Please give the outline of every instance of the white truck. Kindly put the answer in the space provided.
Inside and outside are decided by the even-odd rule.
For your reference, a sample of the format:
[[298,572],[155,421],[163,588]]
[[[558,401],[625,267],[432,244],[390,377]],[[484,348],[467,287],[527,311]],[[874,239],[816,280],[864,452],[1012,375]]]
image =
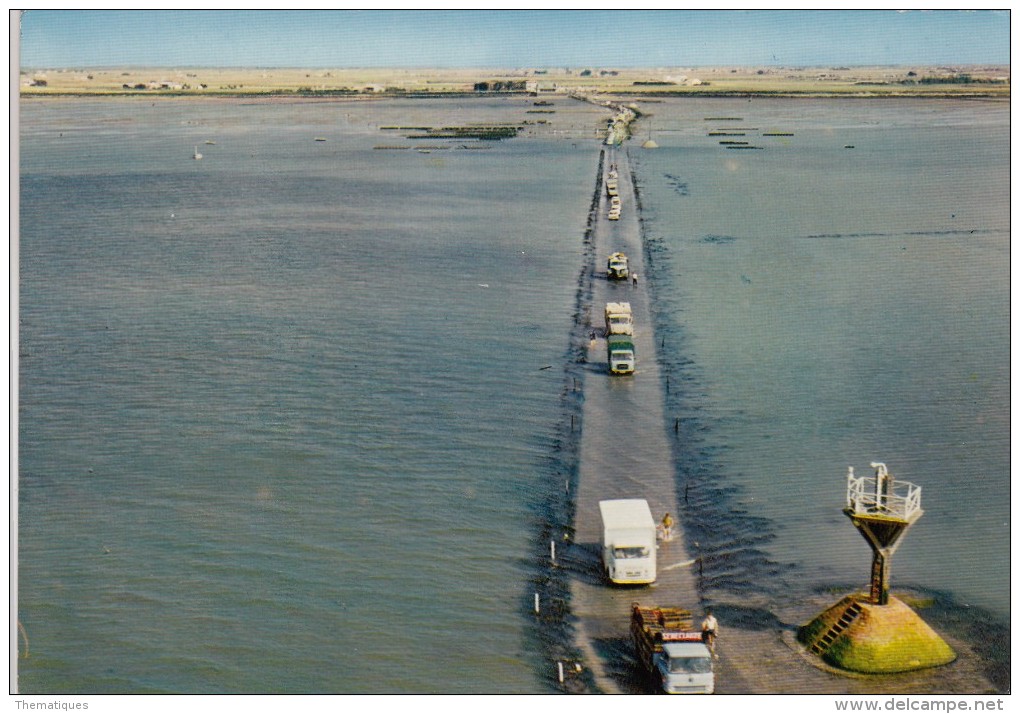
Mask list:
[[676,607],[649,607],[634,603],[632,607],[631,632],[638,659],[667,694],[714,694],[713,656],[703,639],[702,633],[694,628],[690,611]]
[[656,581],[656,525],[652,517],[647,501],[642,498],[599,501],[603,527],[602,536],[602,562],[608,578],[613,584],[650,584]]
[[605,307],[605,325],[606,335],[620,334],[627,335],[634,335],[631,307],[629,302],[608,302]]

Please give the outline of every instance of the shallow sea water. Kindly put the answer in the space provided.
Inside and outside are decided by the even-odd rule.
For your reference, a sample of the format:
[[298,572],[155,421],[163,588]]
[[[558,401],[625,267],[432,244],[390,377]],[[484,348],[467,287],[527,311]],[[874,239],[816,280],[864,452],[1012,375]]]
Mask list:
[[[763,551],[774,561],[793,565],[797,587],[868,583],[871,551],[842,513],[848,465],[860,476],[872,474],[871,461],[885,462],[893,475],[922,487],[923,518],[908,532],[894,558],[892,582],[950,592],[959,604],[982,606],[1009,620],[1009,171],[1004,152],[1010,127],[1006,106],[967,102],[881,101],[756,101],[650,104],[657,150],[633,148],[655,276],[660,331],[685,385],[672,404],[678,415],[700,425],[687,454],[692,477],[720,477],[740,491],[727,506],[770,522],[750,524],[769,540]],[[745,141],[762,149],[729,149],[720,141]],[[708,136],[716,130],[745,136]]]
[[[519,121],[529,102],[496,100],[463,107],[455,103],[299,104],[81,102],[27,103],[22,115],[19,612],[32,655],[21,663],[21,691],[316,692],[526,692],[539,688],[522,604],[562,379],[561,364],[572,314],[579,251],[598,152],[594,137],[565,141],[551,135],[425,153],[372,147],[407,142],[379,125]],[[578,126],[592,126],[600,113],[579,104]]]
[[[593,106],[558,99],[552,122],[504,143],[412,142],[386,127],[522,121],[531,102],[523,99],[309,103],[62,101],[23,104],[20,257],[19,612],[32,656],[19,661],[22,692],[241,692],[446,693],[550,691],[527,604],[536,535],[542,527],[562,407],[563,376],[604,113]],[[655,151],[629,144],[641,193],[661,358],[674,381],[666,408],[692,432],[677,467],[677,489],[710,481],[726,492],[715,528],[733,541],[719,548],[741,566],[706,592],[713,599],[751,583],[770,593],[867,581],[868,548],[841,514],[846,468],[885,460],[894,474],[923,486],[924,513],[893,562],[893,580],[941,590],[1009,621],[1008,107],[958,102],[707,101],[648,104]],[[729,150],[708,134],[711,116],[740,116],[764,150]],[[426,152],[372,147],[410,144],[449,145]],[[779,566],[775,572],[741,553],[751,547]]]

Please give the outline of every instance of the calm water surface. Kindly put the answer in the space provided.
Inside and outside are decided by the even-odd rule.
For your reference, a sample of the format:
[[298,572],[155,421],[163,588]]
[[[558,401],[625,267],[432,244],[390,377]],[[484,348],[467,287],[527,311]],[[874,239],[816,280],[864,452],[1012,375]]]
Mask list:
[[[869,476],[871,461],[886,462],[893,475],[921,486],[924,515],[895,554],[892,582],[949,591],[962,604],[983,606],[1009,620],[1009,231],[1008,112],[1005,106],[971,102],[759,101],[650,104],[656,151],[630,149],[637,162],[650,250],[657,267],[656,298],[666,352],[687,384],[673,399],[678,415],[702,425],[688,456],[740,491],[731,509],[768,519],[766,553],[776,561],[794,564],[797,587],[868,582],[871,550],[842,514],[848,465]],[[731,150],[719,141],[745,141],[762,149]],[[708,136],[716,130],[745,136]]]
[[411,143],[379,126],[521,121],[530,101],[472,103],[296,104],[85,102],[27,103],[22,114],[20,509],[20,613],[32,654],[21,666],[22,691],[323,692],[523,692],[541,689],[522,611],[539,498],[557,419],[562,370],[541,368],[562,363],[572,313],[580,246],[597,158],[596,109],[576,103],[576,139],[546,133],[466,151],[457,144],[428,154],[372,147]]
[[[414,143],[383,127],[523,122],[530,100],[310,103],[66,101],[26,103],[21,118],[19,614],[32,654],[19,662],[24,692],[542,692],[549,688],[525,602],[544,496],[548,491],[569,332],[604,114],[592,106],[559,100],[550,124],[508,141],[421,151],[372,148]],[[683,387],[671,390],[671,411],[698,427],[677,474],[704,473],[733,489],[725,507],[756,519],[769,557],[792,568],[799,589],[867,580],[868,550],[841,513],[846,468],[885,460],[896,475],[922,485],[925,514],[896,555],[893,580],[946,591],[1009,618],[1008,108],[967,102],[756,102],[668,102],[646,106],[658,151],[630,147],[642,194],[663,358]],[[764,150],[728,150],[712,136],[711,116],[740,116]]]

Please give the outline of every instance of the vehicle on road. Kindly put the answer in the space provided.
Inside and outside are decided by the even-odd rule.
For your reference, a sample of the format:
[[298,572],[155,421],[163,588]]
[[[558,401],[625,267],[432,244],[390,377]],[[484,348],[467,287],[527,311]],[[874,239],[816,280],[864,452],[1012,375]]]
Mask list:
[[617,334],[626,335],[633,335],[633,321],[631,307],[629,302],[608,302],[605,307],[605,325],[606,335],[613,335]]
[[634,603],[632,607],[631,624],[631,633],[638,659],[665,693],[713,694],[715,686],[712,654],[704,642],[702,633],[694,628],[691,612],[678,607],[649,607]]
[[608,335],[607,340],[607,358],[610,373],[616,375],[631,374],[635,371],[636,359],[633,338],[629,335]]
[[627,279],[629,275],[628,262],[627,256],[621,252],[615,252],[608,257],[607,266],[607,277],[610,279],[623,280]]
[[648,584],[656,581],[656,528],[647,501],[641,498],[599,501],[603,527],[602,534],[602,560],[607,576],[612,583],[629,585]]

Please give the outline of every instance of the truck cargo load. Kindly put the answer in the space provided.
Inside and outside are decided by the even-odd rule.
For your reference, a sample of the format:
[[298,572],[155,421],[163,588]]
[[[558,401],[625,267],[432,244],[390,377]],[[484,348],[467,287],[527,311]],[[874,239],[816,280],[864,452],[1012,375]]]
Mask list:
[[694,693],[710,694],[714,692],[713,656],[702,639],[702,633],[694,628],[690,611],[677,607],[647,607],[636,603],[632,606],[631,631],[637,658],[665,693]]
[[607,354],[609,373],[614,374],[632,374],[635,370],[636,359],[633,341],[629,335],[607,335]]
[[611,302],[606,304],[605,309],[605,327],[607,335],[619,334],[626,335],[633,335],[633,323],[631,307],[629,302]]
[[609,580],[617,584],[650,584],[656,580],[656,526],[647,502],[642,499],[601,500],[599,504],[603,524],[602,541],[602,562]]

